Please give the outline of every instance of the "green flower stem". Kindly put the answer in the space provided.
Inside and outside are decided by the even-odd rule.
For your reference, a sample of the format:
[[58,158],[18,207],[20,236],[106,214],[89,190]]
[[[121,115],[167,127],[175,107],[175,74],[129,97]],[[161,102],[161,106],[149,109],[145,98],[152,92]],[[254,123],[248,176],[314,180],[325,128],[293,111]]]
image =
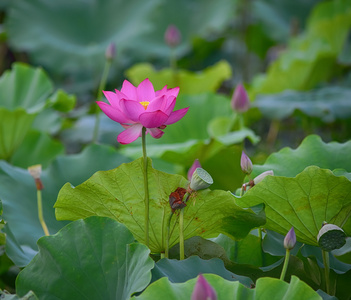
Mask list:
[[145,204],[145,243],[148,248],[149,246],[149,199],[148,178],[148,160],[146,150],[146,129],[144,126],[142,129],[142,144],[144,167],[144,186],[145,196],[144,200]]
[[184,258],[184,209],[183,207],[180,211],[179,220],[179,238],[180,256],[180,260],[183,260]]
[[[98,89],[97,94],[97,101],[101,101],[102,99],[102,90],[106,89],[105,88],[109,72],[110,66],[111,68],[112,61],[111,59],[107,59],[105,63],[102,75]],[[98,134],[99,130],[100,118],[100,110],[97,106],[97,104],[95,104],[95,111],[96,117],[94,129],[92,142],[95,143],[97,142]]]
[[42,201],[42,196],[41,191],[39,188],[37,191],[37,199],[38,213],[38,217],[41,225],[46,236],[48,236],[50,235],[46,224],[43,216]]
[[284,262],[283,268],[281,273],[280,280],[284,281],[285,276],[287,269],[289,261],[290,255],[290,250],[288,249],[286,249],[285,261]]
[[322,254],[324,267],[325,275],[326,291],[330,296],[330,281],[329,274],[330,270],[329,253],[326,251],[322,250]]
[[168,219],[166,235],[167,235],[166,240],[165,254],[165,258],[168,258],[169,256],[169,248],[170,232],[170,226],[172,217],[174,213],[173,212],[172,210],[171,213]]

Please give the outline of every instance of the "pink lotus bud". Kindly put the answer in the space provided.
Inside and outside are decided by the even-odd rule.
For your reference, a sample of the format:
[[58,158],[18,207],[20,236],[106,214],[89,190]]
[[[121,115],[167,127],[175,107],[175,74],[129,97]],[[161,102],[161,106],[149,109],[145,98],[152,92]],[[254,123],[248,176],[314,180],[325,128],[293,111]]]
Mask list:
[[169,25],[165,33],[165,36],[164,36],[166,44],[171,47],[175,47],[180,44],[181,38],[181,34],[177,27],[174,25]]
[[192,300],[217,300],[217,295],[215,291],[212,287],[201,274],[198,277],[197,281],[192,294],[191,299]]
[[192,176],[194,172],[196,169],[197,168],[201,168],[201,165],[198,159],[195,159],[194,163],[193,164],[188,171],[187,177],[190,182],[192,177]]
[[296,237],[295,232],[293,227],[292,227],[285,237],[284,240],[284,248],[290,250],[292,250],[294,247],[296,243]]
[[231,105],[232,109],[240,113],[246,112],[249,109],[250,105],[250,101],[249,99],[246,91],[242,84],[238,84],[233,94],[231,101]]
[[253,167],[252,163],[249,157],[242,151],[241,160],[240,162],[242,171],[246,174],[248,175],[252,173]]
[[116,48],[115,43],[111,42],[107,48],[106,49],[105,56],[107,60],[113,60],[115,56]]

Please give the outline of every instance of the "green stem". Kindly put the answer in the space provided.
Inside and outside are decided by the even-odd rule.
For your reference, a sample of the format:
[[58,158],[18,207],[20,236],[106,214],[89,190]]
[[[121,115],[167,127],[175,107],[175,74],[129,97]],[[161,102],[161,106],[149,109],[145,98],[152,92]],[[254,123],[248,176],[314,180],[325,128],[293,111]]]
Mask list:
[[179,220],[179,238],[180,256],[180,260],[183,260],[184,258],[184,209],[183,207],[180,211]]
[[143,163],[144,169],[144,185],[145,197],[144,201],[145,205],[145,243],[148,248],[149,246],[149,199],[148,178],[148,160],[146,150],[146,129],[144,126],[142,129],[142,143],[143,157],[144,165]]
[[170,215],[170,217],[169,215],[167,226],[167,230],[166,235],[167,233],[166,242],[165,253],[165,257],[168,258],[169,256],[169,248],[170,232],[170,226],[172,217],[174,213],[172,211]]
[[258,228],[258,234],[260,241],[260,246],[261,246],[260,248],[261,252],[262,266],[265,266],[265,256],[263,250],[263,240],[262,229],[260,228]]
[[322,249],[322,253],[324,268],[325,274],[326,290],[327,294],[331,295],[330,294],[330,280],[329,276],[330,268],[329,257],[329,253],[323,250]]
[[37,192],[37,199],[38,213],[38,217],[41,225],[46,236],[48,236],[50,235],[47,227],[43,216],[42,201],[42,197],[41,190],[38,189]]
[[288,249],[286,249],[285,261],[284,262],[283,268],[281,273],[280,280],[283,280],[284,281],[285,276],[287,269],[289,261],[290,255],[290,250]]
[[[112,60],[107,59],[105,63],[102,75],[97,93],[97,101],[101,101],[102,97],[102,90],[104,90],[106,85],[107,80],[110,67],[112,63]],[[94,129],[92,142],[95,143],[97,142],[98,135],[100,122],[100,110],[97,106],[97,104],[95,104],[95,111],[96,117]]]

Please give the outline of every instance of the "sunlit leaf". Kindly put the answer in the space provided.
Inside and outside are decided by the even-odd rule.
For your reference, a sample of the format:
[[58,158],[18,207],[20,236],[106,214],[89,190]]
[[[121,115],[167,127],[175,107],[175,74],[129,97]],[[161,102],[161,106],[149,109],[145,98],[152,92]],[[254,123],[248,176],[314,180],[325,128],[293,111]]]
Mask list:
[[323,221],[342,227],[344,223],[349,218],[351,211],[351,182],[344,177],[335,176],[330,170],[322,169],[315,166],[310,166],[294,178],[273,176],[267,176],[263,181],[247,191],[243,197],[237,199],[237,203],[245,207],[249,207],[264,203],[267,222],[265,227],[284,235],[293,227],[294,227],[298,241],[311,245],[318,246],[317,237]]
[[[104,172],[98,172],[85,182],[75,187],[68,183],[62,187],[55,204],[57,220],[75,220],[95,215],[110,217],[126,225],[133,234],[137,240],[144,243],[144,209],[143,159],[141,158],[131,163],[122,165],[116,169]],[[254,227],[264,223],[264,218],[255,214],[249,210],[240,209],[235,203],[233,195],[229,192],[218,190],[203,190],[196,193],[189,201],[184,211],[184,235],[185,239],[198,235],[205,237],[215,236],[222,232],[237,238],[243,238]],[[148,172],[148,179],[150,203],[150,248],[152,252],[160,253],[165,251],[165,236],[168,219],[170,215],[169,195],[179,187],[186,187],[187,181],[184,177],[165,173],[153,169],[149,159]],[[170,242],[170,247],[176,244],[179,238],[179,232],[177,224],[178,219],[177,214],[171,219]]]
[[158,71],[150,64],[146,63],[138,64],[127,70],[126,74],[133,84],[137,85],[146,78],[149,78],[151,82],[153,82],[156,90],[160,90],[167,84],[169,88],[179,86],[181,94],[189,94],[194,95],[207,92],[215,92],[220,86],[223,81],[228,80],[231,76],[231,66],[225,61],[221,61],[216,64],[208,68],[201,72],[192,72],[185,70],[180,70],[175,73],[170,69],[165,69]]

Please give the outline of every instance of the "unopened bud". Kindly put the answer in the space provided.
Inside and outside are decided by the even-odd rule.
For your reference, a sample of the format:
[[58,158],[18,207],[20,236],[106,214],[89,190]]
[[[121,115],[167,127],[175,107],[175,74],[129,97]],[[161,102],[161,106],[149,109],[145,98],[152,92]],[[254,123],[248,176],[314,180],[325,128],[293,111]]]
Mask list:
[[113,60],[115,56],[116,48],[115,43],[111,42],[107,48],[106,49],[105,56],[107,60],[111,60],[111,61]]
[[290,250],[291,250],[295,247],[296,241],[296,237],[295,232],[293,227],[292,227],[285,237],[284,240],[284,248]]
[[194,163],[193,163],[188,172],[187,177],[190,182],[191,179],[193,174],[196,169],[197,168],[201,168],[201,165],[198,159],[195,159]]
[[246,112],[249,109],[250,105],[250,101],[249,99],[246,91],[242,84],[238,84],[233,94],[231,101],[231,105],[232,109],[240,113]]
[[217,300],[217,296],[216,292],[213,288],[202,275],[203,274],[200,274],[195,285],[193,292],[191,296],[191,300]]
[[171,47],[175,47],[180,44],[181,38],[181,34],[177,27],[174,25],[169,25],[165,33],[165,36],[164,36],[166,44]]
[[344,231],[339,227],[337,225],[331,224],[324,222],[317,236],[317,240],[320,247],[324,250],[329,252],[330,251],[341,248],[346,242],[346,235]]
[[242,151],[241,160],[240,162],[242,171],[246,174],[248,175],[251,174],[252,170],[253,170],[253,166],[251,161],[249,157]]
[[194,172],[193,173],[190,184],[190,189],[195,191],[204,189],[208,188],[212,183],[213,185],[213,180],[211,176],[208,172],[201,168],[196,168]]
[[270,176],[274,176],[274,174],[273,170],[269,170],[267,171],[266,171],[262,173],[256,177],[255,177],[253,181],[254,182],[254,186],[255,185],[262,181],[265,177]]
[[37,190],[41,190],[43,189],[43,185],[41,180],[40,178],[42,170],[42,166],[40,164],[36,164],[38,165],[35,165],[28,167],[28,171],[33,178],[34,178],[36,185]]

